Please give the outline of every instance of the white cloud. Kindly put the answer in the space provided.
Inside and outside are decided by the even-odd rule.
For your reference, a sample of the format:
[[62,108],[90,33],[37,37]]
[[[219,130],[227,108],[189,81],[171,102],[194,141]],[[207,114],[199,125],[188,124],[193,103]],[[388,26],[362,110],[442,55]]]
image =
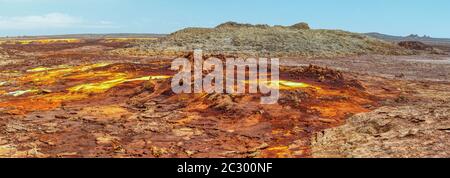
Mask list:
[[73,27],[82,28],[111,28],[115,26],[110,22],[104,21],[93,23],[87,22],[81,18],[71,16],[66,14],[60,13],[51,13],[43,15],[24,16],[8,17],[4,17],[0,16],[0,29],[13,30],[23,30],[38,29],[69,28]]

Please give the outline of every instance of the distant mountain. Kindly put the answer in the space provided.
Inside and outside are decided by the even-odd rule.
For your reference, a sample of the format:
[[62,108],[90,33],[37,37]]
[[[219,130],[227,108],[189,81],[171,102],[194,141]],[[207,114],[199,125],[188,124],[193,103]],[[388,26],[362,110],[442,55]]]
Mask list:
[[419,41],[428,44],[434,44],[432,45],[439,44],[446,44],[450,45],[450,39],[446,38],[434,38],[427,36],[421,36],[413,34],[405,37],[399,36],[388,35],[379,33],[365,33],[364,35],[380,39],[387,41],[395,42],[406,41]]

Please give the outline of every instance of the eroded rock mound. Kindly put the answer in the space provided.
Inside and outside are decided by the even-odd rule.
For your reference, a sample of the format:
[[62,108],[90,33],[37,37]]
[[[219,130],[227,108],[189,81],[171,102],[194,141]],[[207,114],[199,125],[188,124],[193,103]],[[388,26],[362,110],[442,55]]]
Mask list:
[[302,30],[309,30],[311,29],[309,25],[307,23],[303,22],[299,23],[298,23],[291,26],[291,28]]
[[302,76],[316,79],[320,81],[330,80],[331,81],[342,81],[345,79],[344,78],[341,72],[327,68],[320,67],[318,66],[311,65],[307,67],[300,71],[300,76]]
[[285,72],[290,76],[288,77],[295,78],[301,80],[306,80],[324,83],[334,85],[336,85],[340,87],[351,87],[363,90],[365,89],[364,87],[359,81],[351,79],[345,79],[345,78],[342,72],[325,67],[323,67],[312,65],[308,65],[310,66],[298,67],[283,67],[282,66],[281,71]]
[[425,44],[419,41],[401,41],[403,42],[399,42],[398,45],[407,49],[418,50],[431,50],[432,48],[432,47]]
[[418,41],[401,41],[403,42],[399,42],[398,45],[404,48],[411,50],[420,51],[424,51],[428,52],[432,54],[444,55],[448,54],[446,52],[442,50],[428,45],[422,42]]
[[238,112],[239,110],[238,105],[234,100],[233,96],[228,94],[220,94],[214,93],[216,94],[210,94],[207,99],[207,101],[209,101],[211,107],[218,110],[228,112]]
[[219,29],[222,28],[233,28],[248,27],[252,27],[265,28],[270,27],[269,25],[261,24],[254,25],[250,24],[246,24],[234,22],[226,22],[217,26],[215,27]]

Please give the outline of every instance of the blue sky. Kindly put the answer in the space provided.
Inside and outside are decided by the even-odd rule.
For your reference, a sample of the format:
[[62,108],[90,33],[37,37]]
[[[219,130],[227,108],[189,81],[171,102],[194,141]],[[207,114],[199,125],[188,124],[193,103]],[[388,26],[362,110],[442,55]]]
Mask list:
[[429,35],[436,37],[450,37],[450,1],[445,0],[307,0],[158,0],[0,0],[0,36],[36,35],[85,33],[169,33],[185,27],[193,26],[206,27],[212,27],[226,21],[288,25],[303,21],[308,22],[312,28],[341,29],[356,32],[378,32],[396,35],[406,35],[410,34]]

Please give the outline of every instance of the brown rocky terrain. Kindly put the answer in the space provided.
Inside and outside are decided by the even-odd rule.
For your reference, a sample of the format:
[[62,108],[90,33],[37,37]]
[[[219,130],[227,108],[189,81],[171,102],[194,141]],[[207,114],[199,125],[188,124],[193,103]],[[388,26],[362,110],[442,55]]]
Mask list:
[[400,46],[408,49],[419,50],[428,50],[432,48],[432,47],[425,44],[421,42],[417,41],[403,41],[398,43],[399,45]]
[[[449,141],[448,132],[450,114],[449,109],[450,84],[449,75],[450,65],[449,56],[435,56],[365,56],[330,59],[300,60],[290,59],[283,60],[284,65],[292,65],[303,66],[313,64],[323,66],[332,66],[337,69],[351,73],[365,86],[368,92],[376,96],[384,95],[388,93],[397,93],[395,97],[384,101],[382,107],[370,112],[358,114],[349,118],[344,125],[317,133],[312,139],[313,157],[362,157],[366,158],[381,157],[395,158],[400,157],[449,157],[448,145]],[[366,84],[386,86],[379,90],[372,90]]]
[[[213,29],[189,29],[175,33],[164,39],[87,39],[55,43],[50,40],[33,42],[1,43],[0,49],[2,56],[0,64],[0,157],[226,157],[240,158],[245,157],[267,158],[304,157],[449,157],[450,69],[449,56],[417,52],[389,43],[346,32],[322,30],[309,30],[304,23],[289,27],[227,23]],[[177,72],[169,70],[172,56],[180,55],[189,57],[183,44],[196,45],[205,44],[206,49],[218,50],[227,47],[225,37],[216,38],[221,35],[236,37],[242,45],[230,45],[231,54],[207,54],[203,57],[213,56],[222,59],[229,56],[241,56],[235,52],[246,47],[251,54],[257,54],[262,48],[273,54],[295,54],[300,56],[283,58],[280,79],[281,98],[276,105],[260,105],[261,94],[230,95],[226,94],[174,94],[170,88],[171,77]],[[154,53],[146,51],[158,43],[162,49],[172,45],[176,42],[181,42],[181,46],[170,48],[170,53]],[[253,31],[264,39],[255,41],[239,34],[247,34]],[[266,42],[276,37],[283,40],[266,47]],[[208,41],[192,42],[191,34],[203,41],[208,36]],[[416,54],[422,55],[399,56],[386,54]],[[281,48],[286,41],[290,46]],[[312,39],[306,43],[304,37]]]
[[[18,64],[5,65],[1,68],[18,71],[2,73],[0,127],[1,133],[0,156],[5,157],[307,157],[311,155],[310,138],[315,132],[342,124],[347,116],[355,113],[366,112],[377,106],[378,99],[366,93],[357,82],[346,78],[341,72],[315,66],[282,68],[281,95],[280,104],[264,106],[259,103],[260,94],[242,95],[212,94],[174,94],[170,87],[170,77],[175,72],[169,70],[170,60],[135,58],[125,59],[105,58],[101,61],[94,55],[109,48],[85,47],[70,50],[64,49],[52,54],[50,58],[40,52],[38,60],[49,59],[59,55],[61,60],[45,66],[27,61],[28,65]],[[65,60],[74,59],[73,54],[81,55],[84,61],[69,62]]]
[[430,45],[428,45],[419,41],[402,41],[398,43],[398,45],[404,48],[413,50],[418,51],[428,51],[433,54],[440,54],[444,55],[447,53],[444,51],[446,49],[444,48],[443,47],[444,50],[440,49],[438,48],[440,47],[434,47]]
[[421,105],[395,106],[381,108],[366,114],[359,114],[348,119],[346,125],[321,132],[313,139],[313,157],[351,157],[372,158],[376,157],[389,158],[415,158],[419,157],[434,158],[440,158],[449,157],[450,135],[450,104],[446,102],[425,103]]

